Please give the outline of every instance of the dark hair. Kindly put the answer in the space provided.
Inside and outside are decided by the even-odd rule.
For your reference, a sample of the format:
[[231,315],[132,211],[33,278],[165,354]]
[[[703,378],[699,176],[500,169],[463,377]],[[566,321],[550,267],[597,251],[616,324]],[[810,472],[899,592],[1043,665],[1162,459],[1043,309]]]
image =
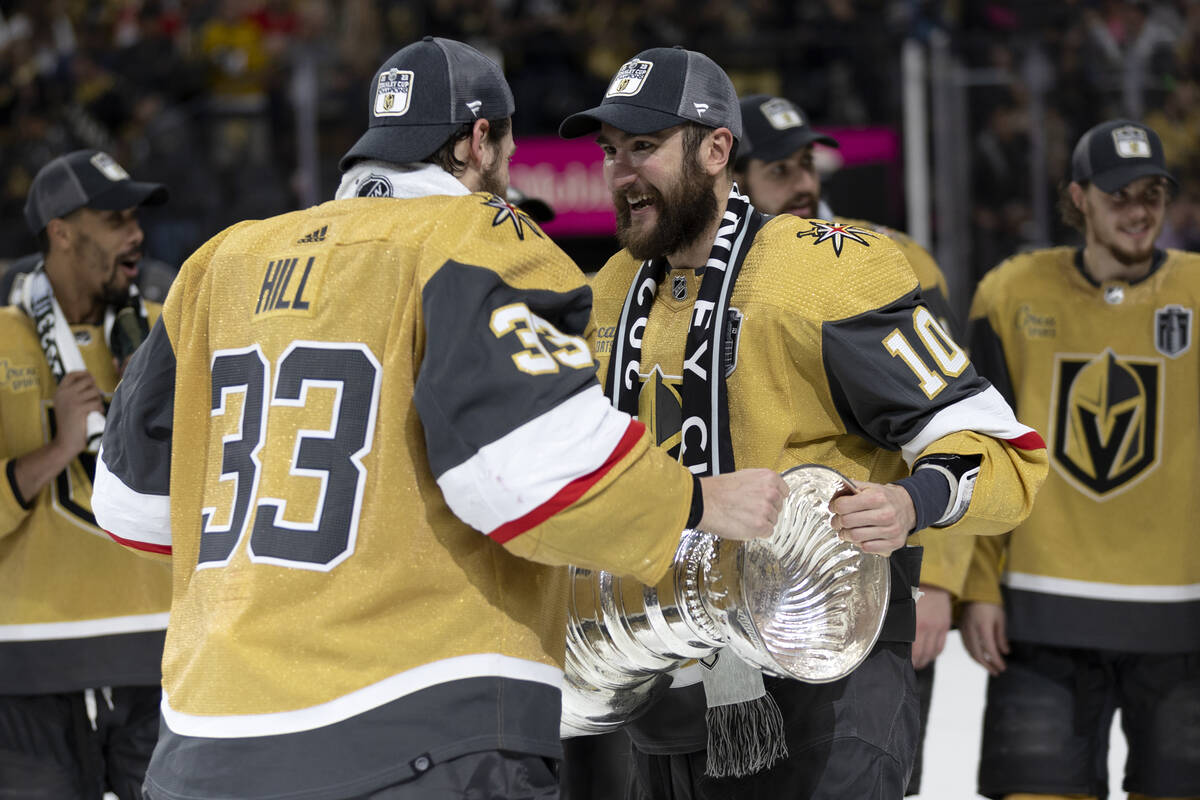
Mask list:
[[[704,139],[715,129],[695,122],[686,122],[682,124],[683,132],[683,150],[686,158],[695,158]],[[724,172],[727,177],[732,177],[737,159],[738,142],[735,137]]]
[[[1064,180],[1060,182],[1057,203],[1057,210],[1062,221],[1067,225],[1077,230],[1081,233],[1086,233],[1086,222],[1083,212],[1075,204],[1071,196],[1070,187],[1071,181]],[[1089,181],[1081,181],[1080,186],[1086,190]]]
[[[437,151],[425,158],[421,162],[434,164],[456,177],[462,174],[466,167],[466,163],[457,158],[454,153],[457,143],[472,136],[475,120],[464,124],[447,139]],[[486,136],[485,141],[493,145],[498,144],[507,134],[511,128],[511,117],[497,120],[489,120],[489,126]]]

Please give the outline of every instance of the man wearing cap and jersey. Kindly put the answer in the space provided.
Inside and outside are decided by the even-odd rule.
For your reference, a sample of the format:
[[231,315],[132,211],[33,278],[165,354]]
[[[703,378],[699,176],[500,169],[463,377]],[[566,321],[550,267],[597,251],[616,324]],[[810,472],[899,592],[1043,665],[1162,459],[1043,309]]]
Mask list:
[[141,301],[134,286],[144,236],[137,220],[138,207],[166,201],[165,186],[134,181],[109,154],[83,149],[51,160],[36,173],[25,206],[26,221],[41,243],[41,257],[34,270],[22,276],[14,305],[0,309],[0,496],[0,796],[30,798],[96,798],[110,790],[123,800],[136,797],[157,736],[161,654],[170,600],[170,572],[114,545],[97,525],[93,512],[93,477],[106,404],[126,362],[159,315],[159,306]]
[[919,569],[920,548],[906,546],[909,533],[931,527],[931,535],[998,533],[1026,516],[1047,467],[1038,433],[1022,426],[919,300],[917,282],[901,251],[883,234],[784,215],[767,218],[739,193],[731,177],[743,128],[738,100],[728,76],[705,55],[680,48],[653,48],[622,64],[600,105],[567,118],[559,129],[563,137],[593,136],[604,152],[604,174],[616,208],[621,249],[593,279],[597,330],[595,346],[609,400],[649,424],[657,443],[696,475],[718,475],[736,467],[764,467],[779,471],[810,462],[834,467],[854,481],[856,492],[832,500],[833,528],[868,553],[889,554],[902,576],[893,582],[887,634],[877,653],[843,680],[818,686],[764,676],[725,649],[712,661],[680,669],[667,696],[626,727],[634,741],[637,790],[653,798],[801,797],[805,798],[901,798],[912,761],[918,721],[910,658],[913,593]]
[[568,562],[656,581],[670,565],[682,529],[697,524],[734,539],[768,536],[787,488],[769,469],[698,479],[652,445],[644,426],[605,402],[585,339],[591,300],[581,272],[526,214],[504,199],[512,144],[513,95],[498,65],[460,41],[428,37],[398,51],[377,70],[368,92],[369,128],[344,157],[338,199],[305,210],[233,226],[209,241],[185,263],[156,325],[115,396],[100,455],[97,517],[116,540],[172,561],[174,594],[163,662],[163,730],[145,781],[149,799],[556,797]]
[[[833,221],[839,225],[864,229],[888,236],[907,258],[920,284],[922,301],[957,341],[961,341],[947,295],[945,277],[928,251],[906,235],[889,227],[859,219],[835,216],[822,196],[822,180],[814,159],[814,145],[840,146],[832,136],[813,129],[806,114],[787,98],[758,94],[740,98],[745,137],[739,148],[735,178],[757,209],[770,214],[788,213],[805,218],[814,217]],[[921,733],[907,794],[919,793],[925,731],[932,695],[934,661],[943,649],[952,621],[952,601],[961,589],[971,554],[972,540],[968,537],[921,537],[922,557],[913,657],[920,700]]]
[[[990,673],[978,791],[988,797],[1106,797],[1111,782],[1136,797],[1200,798],[1200,751],[1195,734],[1200,713],[1200,539],[1195,534],[1200,505],[1195,485],[1200,451],[1200,349],[1196,342],[1195,311],[1200,295],[1200,255],[1155,247],[1174,186],[1156,131],[1135,121],[1111,120],[1087,130],[1072,153],[1071,180],[1060,193],[1059,212],[1083,237],[1083,246],[1045,249],[1014,256],[985,274],[977,289],[970,315],[972,357],[1028,422],[1047,432],[1052,470],[1031,516],[1008,536],[977,542],[966,584],[961,629],[968,652]],[[1123,782],[1105,773],[1113,710],[1119,709],[1129,754]]]

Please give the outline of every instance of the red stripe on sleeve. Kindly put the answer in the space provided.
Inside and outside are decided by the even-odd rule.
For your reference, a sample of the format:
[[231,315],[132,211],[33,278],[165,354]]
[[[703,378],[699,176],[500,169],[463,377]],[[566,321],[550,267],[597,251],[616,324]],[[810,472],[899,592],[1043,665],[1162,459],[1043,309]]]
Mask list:
[[524,515],[500,526],[489,533],[489,537],[502,544],[535,527],[572,504],[612,469],[635,445],[645,430],[644,424],[632,419],[621,439],[602,465],[592,472],[573,480],[547,501]]
[[120,544],[129,548],[157,554],[172,555],[172,547],[169,545],[161,545],[125,539],[114,534],[110,531],[105,531],[113,540]]
[[1023,435],[1014,439],[1005,439],[1007,443],[1020,450],[1027,450],[1046,449],[1045,442],[1038,432],[1031,431]]

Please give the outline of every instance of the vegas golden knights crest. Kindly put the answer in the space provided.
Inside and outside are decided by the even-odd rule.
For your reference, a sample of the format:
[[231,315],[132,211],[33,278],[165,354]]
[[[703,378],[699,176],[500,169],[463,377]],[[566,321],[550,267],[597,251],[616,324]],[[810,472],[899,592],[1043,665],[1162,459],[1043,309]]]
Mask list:
[[1161,387],[1162,363],[1157,360],[1123,358],[1108,350],[1097,356],[1061,356],[1056,363],[1056,388],[1053,412],[1052,461],[1058,471],[1080,490],[1098,500],[1103,500],[1131,486],[1152,471],[1159,459],[1162,391]]
[[641,385],[639,392],[638,409],[638,419],[649,428],[652,439],[656,445],[666,450],[673,458],[678,458],[682,424],[681,377],[664,375],[656,364],[648,376],[639,375],[638,379]]
[[1161,353],[1174,359],[1189,349],[1193,315],[1192,309],[1177,305],[1169,305],[1155,311],[1155,339],[1156,349]]

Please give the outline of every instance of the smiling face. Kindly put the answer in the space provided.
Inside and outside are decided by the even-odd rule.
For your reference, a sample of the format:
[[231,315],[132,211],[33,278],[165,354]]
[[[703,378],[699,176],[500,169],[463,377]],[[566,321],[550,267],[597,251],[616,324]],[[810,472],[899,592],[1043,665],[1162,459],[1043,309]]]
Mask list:
[[628,134],[604,123],[597,140],[604,152],[604,176],[616,210],[618,240],[635,258],[643,260],[670,255],[686,248],[704,234],[718,212],[715,190],[716,176],[704,169],[697,156],[699,144],[689,146],[685,130],[681,125],[649,134]]
[[82,208],[62,220],[71,228],[67,247],[76,280],[85,296],[107,305],[122,305],[128,300],[130,286],[137,277],[144,235],[137,220],[136,208],[113,211]]
[[1104,192],[1091,183],[1085,189],[1076,184],[1072,186],[1072,196],[1085,217],[1087,242],[1089,247],[1097,246],[1106,250],[1119,262],[1128,266],[1148,261],[1153,257],[1154,244],[1163,227],[1168,193],[1167,180],[1158,176],[1148,176],[1133,181],[1113,194]]
[[750,158],[745,169],[742,188],[756,208],[767,214],[789,213],[798,216],[808,218],[816,215],[821,191],[820,178],[814,163],[813,146],[807,145],[795,151],[786,158],[774,161]]

